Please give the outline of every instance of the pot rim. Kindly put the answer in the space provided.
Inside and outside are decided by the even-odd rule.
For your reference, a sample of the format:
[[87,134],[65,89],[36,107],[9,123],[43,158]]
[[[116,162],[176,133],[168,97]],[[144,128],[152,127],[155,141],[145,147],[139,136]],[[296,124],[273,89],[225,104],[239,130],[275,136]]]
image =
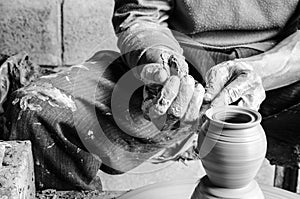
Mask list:
[[[249,108],[242,107],[231,105],[226,106],[214,107],[208,109],[205,113],[205,117],[212,123],[216,125],[221,126],[224,128],[241,129],[246,128],[250,128],[260,124],[260,123],[262,119],[261,114],[257,111],[253,110]],[[228,122],[225,120],[231,117],[235,117],[235,119],[238,119],[238,117],[244,117],[240,120],[242,121],[234,122]]]

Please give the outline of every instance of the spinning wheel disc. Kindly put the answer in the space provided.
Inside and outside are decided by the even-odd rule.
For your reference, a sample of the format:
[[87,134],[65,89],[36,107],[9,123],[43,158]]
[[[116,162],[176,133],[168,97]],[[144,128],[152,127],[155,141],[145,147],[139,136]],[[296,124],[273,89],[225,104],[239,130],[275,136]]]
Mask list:
[[[198,179],[183,180],[168,182],[157,183],[152,185],[145,186],[129,192],[125,194],[118,198],[119,199],[157,199],[190,199],[191,196],[195,188],[199,181]],[[260,187],[264,193],[265,199],[299,199],[300,197],[299,195],[280,189],[264,185],[260,185]]]

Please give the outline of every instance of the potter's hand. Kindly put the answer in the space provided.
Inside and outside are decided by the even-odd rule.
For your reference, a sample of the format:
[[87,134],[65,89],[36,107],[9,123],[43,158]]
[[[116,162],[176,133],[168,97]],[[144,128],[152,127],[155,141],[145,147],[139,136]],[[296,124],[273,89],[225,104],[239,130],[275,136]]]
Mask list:
[[211,103],[211,106],[218,106],[227,105],[235,102],[240,106],[248,107],[258,111],[260,105],[265,98],[265,92],[262,83],[261,79],[254,71],[252,66],[242,61],[234,60],[232,61],[228,61],[217,65],[213,67],[207,72],[206,77],[206,92],[204,98],[204,100]]
[[204,93],[204,89],[201,84],[196,83],[193,77],[188,74],[188,66],[184,59],[182,58],[171,55],[161,64],[148,64],[144,66],[141,75],[141,80],[146,84],[144,88],[144,99],[142,107],[145,117],[153,122],[159,129],[164,130],[177,127],[180,125],[188,123],[192,124],[196,122],[199,116],[199,112],[202,102]]

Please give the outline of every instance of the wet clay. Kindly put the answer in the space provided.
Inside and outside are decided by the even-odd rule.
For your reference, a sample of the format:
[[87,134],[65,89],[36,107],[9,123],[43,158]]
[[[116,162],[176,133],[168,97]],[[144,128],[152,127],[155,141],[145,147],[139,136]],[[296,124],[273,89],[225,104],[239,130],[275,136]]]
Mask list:
[[254,179],[261,165],[266,153],[266,139],[264,131],[260,125],[261,117],[259,113],[250,109],[233,106],[225,106],[209,109],[206,113],[206,121],[199,132],[198,145],[201,160],[207,175],[201,179],[193,195],[192,199],[199,198],[203,199],[220,198],[261,199],[265,198]]

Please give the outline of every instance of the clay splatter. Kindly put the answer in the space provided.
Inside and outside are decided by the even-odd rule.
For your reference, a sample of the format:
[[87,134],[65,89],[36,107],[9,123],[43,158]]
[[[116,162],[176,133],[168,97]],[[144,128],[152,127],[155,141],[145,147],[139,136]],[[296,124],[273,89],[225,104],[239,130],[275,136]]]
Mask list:
[[56,74],[52,74],[39,77],[41,78],[48,79],[57,77],[58,75],[58,73],[54,73]]
[[47,147],[47,149],[51,148],[55,145],[54,141],[52,144]]
[[49,170],[45,169],[45,172],[48,174],[50,174]]
[[19,90],[19,91],[24,93],[25,95],[20,101],[20,108],[23,110],[29,109],[32,110],[40,111],[41,107],[38,105],[31,104],[30,105],[29,100],[35,97],[43,101],[47,101],[51,106],[56,107],[70,108],[73,112],[77,109],[74,101],[73,101],[71,96],[68,96],[60,91],[60,90],[47,83],[42,83],[44,84],[36,85],[34,84],[28,87],[25,87]]
[[66,80],[69,82],[71,82],[68,76],[65,76]]
[[38,160],[34,163],[38,166],[40,165],[40,162]]
[[53,107],[58,107],[60,106],[50,101],[48,101],[49,105]]
[[71,69],[74,68],[81,68],[82,69],[89,70],[86,66],[82,65],[75,65],[71,67]]
[[12,104],[14,105],[18,103],[19,102],[19,98],[17,98],[13,100]]
[[24,111],[20,111],[18,115],[17,121],[18,120],[20,120],[22,116],[23,112]]
[[31,103],[29,103],[29,99],[30,100],[32,96],[27,95],[23,97],[22,97],[20,101],[20,107],[23,111],[27,110],[27,107],[29,110],[36,111],[41,111],[42,109],[40,105],[36,105]]
[[41,111],[42,109],[43,108],[39,105],[32,104],[28,104],[28,109],[32,111]]
[[72,177],[74,177],[74,175],[70,172],[68,172],[68,175]]
[[93,131],[89,130],[88,132],[88,136],[92,139],[94,139],[95,138],[94,133]]

